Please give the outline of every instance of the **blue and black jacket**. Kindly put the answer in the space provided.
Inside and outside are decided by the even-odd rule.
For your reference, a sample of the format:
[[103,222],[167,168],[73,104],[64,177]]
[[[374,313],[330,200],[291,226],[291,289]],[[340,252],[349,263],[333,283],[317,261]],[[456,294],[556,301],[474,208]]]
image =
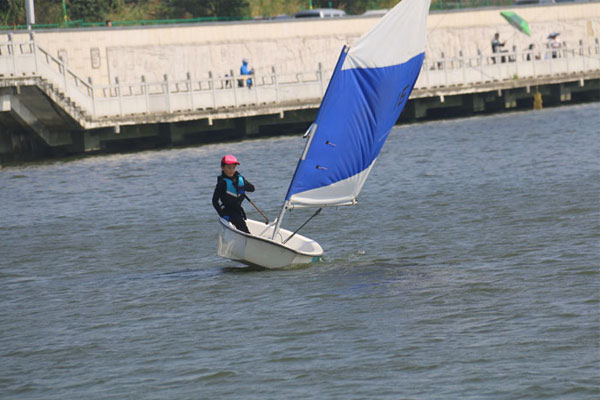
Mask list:
[[244,199],[244,192],[252,192],[256,189],[253,184],[246,180],[236,171],[232,178],[228,178],[224,173],[217,177],[217,183],[213,195],[212,202],[215,209],[221,217],[228,215],[236,214],[241,215],[245,220],[246,216],[241,204]]

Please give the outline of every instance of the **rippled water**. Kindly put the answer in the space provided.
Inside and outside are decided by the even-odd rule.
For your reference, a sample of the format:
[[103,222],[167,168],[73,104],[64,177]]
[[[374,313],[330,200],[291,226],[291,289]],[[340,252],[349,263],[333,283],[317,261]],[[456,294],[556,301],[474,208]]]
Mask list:
[[[107,156],[0,169],[0,398],[13,399],[499,399],[594,399],[600,397],[600,163],[600,104],[595,104],[403,126],[393,131],[355,207],[325,210],[302,231],[325,247],[325,260],[309,267],[285,271],[259,271],[216,257],[216,215],[210,203],[221,155],[232,152],[242,161],[241,172],[258,187],[253,199],[272,219],[276,216],[304,141],[296,136],[192,148]],[[289,229],[298,226],[310,212],[293,211],[284,221]],[[248,205],[250,218],[261,219]]]

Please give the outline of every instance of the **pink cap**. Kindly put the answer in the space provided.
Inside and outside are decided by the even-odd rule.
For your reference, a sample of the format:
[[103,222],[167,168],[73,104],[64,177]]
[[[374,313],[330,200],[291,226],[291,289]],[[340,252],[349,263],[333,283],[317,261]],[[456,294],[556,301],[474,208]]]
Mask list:
[[226,155],[222,158],[221,163],[222,164],[235,164],[240,165],[235,156],[231,155]]

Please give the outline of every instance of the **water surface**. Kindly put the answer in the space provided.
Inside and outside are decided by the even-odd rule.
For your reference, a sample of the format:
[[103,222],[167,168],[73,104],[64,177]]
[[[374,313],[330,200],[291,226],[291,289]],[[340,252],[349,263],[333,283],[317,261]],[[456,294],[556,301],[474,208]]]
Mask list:
[[[222,154],[233,153],[243,162],[239,169],[258,188],[252,199],[273,219],[278,212],[304,142],[300,137],[276,138],[172,150],[94,157],[0,169],[0,397],[9,399],[307,399],[592,399],[600,397],[600,279],[598,266],[600,230],[600,104],[585,105],[401,126],[394,129],[355,207],[326,209],[302,231],[325,247],[325,260],[309,267],[285,271],[260,271],[216,257],[216,214],[210,203]],[[311,211],[294,211],[286,215],[285,227],[297,228]],[[261,219],[249,204],[245,207],[251,218]]]

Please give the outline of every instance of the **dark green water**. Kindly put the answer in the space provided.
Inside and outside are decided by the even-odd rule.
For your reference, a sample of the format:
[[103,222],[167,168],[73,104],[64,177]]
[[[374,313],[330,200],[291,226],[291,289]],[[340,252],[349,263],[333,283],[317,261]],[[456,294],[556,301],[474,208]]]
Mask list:
[[[325,247],[325,260],[310,267],[286,271],[256,271],[216,257],[216,215],[210,203],[221,155],[232,152],[243,162],[239,170],[259,188],[252,198],[272,219],[276,216],[304,143],[300,136],[4,168],[0,172],[0,399],[597,399],[600,392],[600,103],[586,105],[404,126],[393,131],[355,207],[325,210],[302,231]],[[288,228],[297,227],[310,212],[293,211],[284,221]],[[261,217],[247,205],[250,218]]]

